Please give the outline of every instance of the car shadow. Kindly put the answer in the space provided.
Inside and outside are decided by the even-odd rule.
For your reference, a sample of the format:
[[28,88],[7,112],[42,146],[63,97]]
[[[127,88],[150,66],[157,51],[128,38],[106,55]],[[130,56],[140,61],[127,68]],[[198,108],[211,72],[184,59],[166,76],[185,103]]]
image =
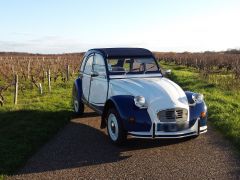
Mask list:
[[118,146],[111,144],[104,130],[99,129],[100,125],[100,117],[96,113],[88,112],[80,118],[74,119],[61,131],[49,142],[36,153],[27,163],[24,168],[16,173],[18,175],[22,174],[35,173],[65,169],[82,167],[85,166],[90,166],[98,164],[117,162],[131,157],[131,155],[124,155],[124,152],[140,149],[145,149],[149,148],[167,146],[173,144],[180,143],[189,139],[168,140],[146,139],[141,139],[129,138],[127,142],[123,146]]

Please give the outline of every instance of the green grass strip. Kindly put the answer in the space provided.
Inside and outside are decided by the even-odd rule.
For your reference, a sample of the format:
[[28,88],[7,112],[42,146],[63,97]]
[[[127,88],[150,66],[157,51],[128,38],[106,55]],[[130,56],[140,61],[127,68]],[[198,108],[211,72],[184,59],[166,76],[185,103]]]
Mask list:
[[169,77],[178,84],[185,90],[189,90],[194,92],[198,92],[203,94],[208,107],[209,117],[209,122],[221,132],[230,140],[231,140],[240,152],[240,91],[225,89],[218,85],[214,83],[202,78],[197,70],[193,68],[188,68],[184,66],[181,66],[164,62],[161,62],[161,66],[165,69],[172,69],[172,75]]
[[22,167],[27,160],[32,155],[44,144],[69,122],[72,114],[70,102],[71,100],[71,92],[73,81],[74,80],[64,83],[60,81],[52,84],[52,92],[48,93],[47,89],[47,84],[44,84],[44,94],[40,95],[37,88],[23,90],[23,94],[20,90],[19,95],[18,105],[14,106],[13,103],[13,89],[9,89],[4,95],[6,99],[4,106],[0,108],[0,179],[2,179],[4,175],[10,175],[15,172],[18,168]]

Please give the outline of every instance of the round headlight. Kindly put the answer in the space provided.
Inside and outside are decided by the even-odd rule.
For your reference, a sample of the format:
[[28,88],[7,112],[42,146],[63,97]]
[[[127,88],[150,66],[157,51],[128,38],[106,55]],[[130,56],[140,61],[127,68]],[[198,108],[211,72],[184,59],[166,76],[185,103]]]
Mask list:
[[198,93],[194,93],[192,96],[193,101],[197,103],[201,103],[203,100],[203,95]]
[[146,101],[144,97],[142,96],[136,96],[134,99],[135,105],[140,108],[146,107]]

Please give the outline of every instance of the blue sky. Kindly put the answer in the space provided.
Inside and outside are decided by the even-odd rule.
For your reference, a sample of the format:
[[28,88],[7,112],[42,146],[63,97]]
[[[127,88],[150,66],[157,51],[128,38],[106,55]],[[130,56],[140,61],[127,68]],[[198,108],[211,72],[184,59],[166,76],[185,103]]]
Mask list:
[[54,53],[75,52],[84,51],[90,48],[101,47],[121,47],[125,46],[136,47],[144,47],[156,51],[186,51],[225,50],[229,48],[240,48],[240,25],[239,21],[240,17],[240,0],[145,0],[69,0],[0,0],[0,51],[15,51],[39,53]]

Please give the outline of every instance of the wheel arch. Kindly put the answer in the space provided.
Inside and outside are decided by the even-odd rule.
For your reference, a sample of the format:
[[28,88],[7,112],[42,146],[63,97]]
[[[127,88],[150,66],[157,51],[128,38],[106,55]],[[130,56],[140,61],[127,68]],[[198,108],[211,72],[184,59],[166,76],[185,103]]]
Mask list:
[[102,115],[101,126],[101,128],[105,128],[106,126],[106,117],[108,110],[108,109],[112,107],[116,109],[119,115],[122,120],[127,120],[129,116],[131,116],[132,115],[135,108],[136,108],[134,105],[134,97],[130,95],[116,95],[118,96],[113,96],[109,99],[106,101]]
[[112,108],[112,107],[117,109],[114,101],[111,97],[110,99],[107,100],[104,106],[104,107],[101,118],[101,124],[100,128],[105,128],[107,124],[106,123],[106,119],[107,113],[110,108]]
[[[72,88],[75,88],[77,95],[78,100],[81,100],[82,96],[82,79],[79,78],[75,80],[73,85],[74,87]],[[73,95],[74,92],[72,92],[72,96],[74,96],[74,93]]]
[[125,130],[130,131],[150,131],[150,130],[152,123],[149,115],[147,111],[147,109],[141,109],[136,106],[134,102],[134,96],[128,95],[116,95],[118,96],[113,96],[109,99],[106,101],[104,109],[102,115],[101,124],[101,128],[105,128],[106,126],[106,116],[109,108],[114,107],[116,110],[119,116],[121,121],[123,122],[123,126]]

